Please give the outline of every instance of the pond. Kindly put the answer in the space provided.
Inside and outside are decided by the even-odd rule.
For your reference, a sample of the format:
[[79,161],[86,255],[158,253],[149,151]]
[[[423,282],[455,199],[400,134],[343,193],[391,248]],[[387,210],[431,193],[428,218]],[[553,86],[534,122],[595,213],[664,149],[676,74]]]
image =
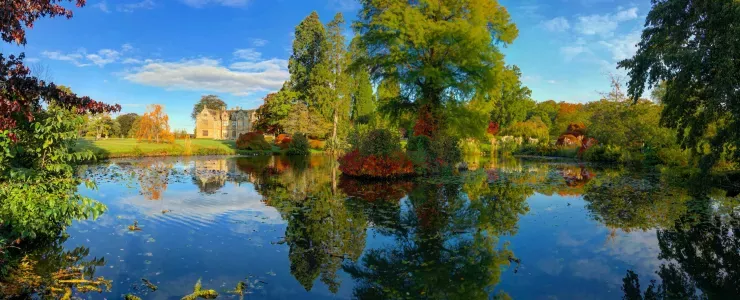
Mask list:
[[[83,189],[83,193],[108,205],[108,211],[96,221],[75,222],[55,245],[38,250],[53,270],[54,259],[67,259],[86,267],[87,274],[112,280],[110,293],[78,295],[89,299],[118,299],[129,292],[144,299],[178,299],[193,292],[193,285],[201,278],[203,289],[214,289],[224,298],[271,299],[509,299],[640,299],[655,294],[664,299],[695,298],[729,299],[740,295],[740,221],[737,196],[717,188],[701,194],[670,182],[665,176],[567,163],[482,160],[469,161],[470,170],[454,176],[432,177],[384,182],[368,182],[342,177],[331,157],[317,156],[301,159],[278,157],[245,157],[158,158],[116,160],[83,168],[80,175],[98,181],[97,189]],[[240,281],[246,285],[244,296],[230,293]]]

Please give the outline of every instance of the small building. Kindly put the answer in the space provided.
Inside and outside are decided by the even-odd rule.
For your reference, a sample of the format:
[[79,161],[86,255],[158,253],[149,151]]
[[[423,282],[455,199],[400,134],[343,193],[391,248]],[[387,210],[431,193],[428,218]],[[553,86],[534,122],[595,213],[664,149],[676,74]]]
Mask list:
[[236,140],[240,134],[252,131],[254,125],[257,120],[257,115],[256,110],[246,110],[236,107],[235,109],[229,110],[216,110],[205,108],[197,115],[195,133],[196,138],[225,139]]

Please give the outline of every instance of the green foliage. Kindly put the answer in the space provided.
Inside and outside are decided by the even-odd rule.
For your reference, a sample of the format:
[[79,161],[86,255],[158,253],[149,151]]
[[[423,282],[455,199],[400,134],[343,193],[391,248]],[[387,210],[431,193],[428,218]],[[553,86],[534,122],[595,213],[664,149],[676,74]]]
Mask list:
[[287,133],[293,134],[303,132],[307,133],[311,136],[309,137],[322,139],[329,135],[332,124],[328,122],[322,117],[314,112],[309,110],[305,104],[301,103],[297,103],[290,108],[290,112],[286,118],[282,120],[280,124]]
[[503,56],[497,46],[511,44],[518,34],[515,24],[511,23],[507,10],[495,1],[466,0],[462,1],[413,1],[397,2],[381,0],[366,0],[353,27],[360,35],[360,43],[368,52],[354,61],[354,65],[371,67],[371,77],[397,83],[401,90],[400,98],[380,98],[384,111],[394,111],[398,114],[405,112],[417,112],[420,107],[428,106],[438,120],[449,115],[444,112],[451,103],[467,103],[476,98],[481,102],[494,103],[501,95],[499,82],[505,71]]
[[[663,124],[676,129],[678,140],[682,146],[696,151],[706,141],[711,148],[710,152],[704,154],[701,164],[702,170],[707,171],[727,153],[729,158],[736,160],[740,158],[740,103],[740,65],[736,62],[740,54],[736,37],[740,35],[740,2],[735,0],[663,0],[653,1],[635,57],[620,62],[618,67],[627,69],[631,78],[628,84],[630,95],[636,102],[646,88],[657,87],[663,94],[660,99],[665,108],[662,115]],[[716,125],[716,134],[707,137],[706,133],[712,125]]]
[[371,115],[375,110],[375,106],[372,86],[369,73],[364,69],[357,72],[355,78],[355,90],[353,94],[353,118],[356,122],[363,123],[368,123]]
[[206,95],[201,97],[201,99],[195,104],[191,113],[191,118],[196,119],[198,114],[205,108],[213,110],[220,111],[225,110],[227,107],[226,103],[217,96],[215,95]]
[[406,147],[408,155],[414,164],[417,173],[421,174],[436,173],[442,171],[450,171],[456,164],[462,160],[462,151],[461,151],[458,138],[449,136],[438,136],[433,139],[423,135],[409,138]]
[[91,199],[77,194],[77,187],[83,183],[90,187],[94,187],[93,183],[75,178],[73,164],[82,160],[88,160],[93,158],[92,152],[72,152],[71,149],[76,139],[77,129],[83,119],[66,110],[51,106],[46,110],[36,115],[33,123],[21,123],[18,129],[18,142],[14,143],[9,137],[7,131],[0,133],[0,171],[0,222],[2,230],[1,234],[13,238],[33,238],[41,236],[54,236],[76,219],[96,218],[105,211],[105,206]]
[[530,111],[534,109],[536,105],[535,101],[531,99],[531,91],[528,87],[523,87],[520,80],[521,72],[517,66],[507,67],[504,78],[505,82],[502,83],[503,88],[499,102],[491,112],[491,116],[490,120],[497,122],[504,127],[510,126],[518,122],[522,122],[526,120]]
[[132,131],[133,125],[141,117],[135,113],[126,113],[128,114],[119,115],[116,119],[120,127],[119,131],[122,136],[127,137],[133,137],[133,134],[129,134],[129,132],[136,132],[136,130]]
[[506,128],[502,131],[501,135],[505,135],[517,137],[522,137],[526,139],[530,138],[537,139],[542,142],[548,142],[549,138],[549,129],[545,123],[537,116],[533,117],[533,118],[523,122],[517,122]]
[[373,155],[382,157],[386,157],[400,150],[400,140],[398,136],[393,134],[388,130],[384,129],[377,129],[368,132],[361,140],[358,148],[361,155],[366,156]]
[[619,146],[613,145],[598,145],[588,148],[583,155],[583,159],[586,161],[597,162],[616,163],[623,162],[623,150]]
[[309,155],[309,143],[308,139],[306,135],[302,133],[297,133],[292,136],[291,142],[289,144],[287,152],[288,155]]

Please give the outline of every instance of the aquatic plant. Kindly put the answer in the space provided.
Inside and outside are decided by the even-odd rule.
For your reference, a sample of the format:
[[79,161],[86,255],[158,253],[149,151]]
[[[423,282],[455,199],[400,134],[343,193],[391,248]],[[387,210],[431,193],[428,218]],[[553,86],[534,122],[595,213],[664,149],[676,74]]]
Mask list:
[[138,226],[138,221],[135,220],[133,224],[128,226],[128,230],[131,231],[140,231],[143,230],[139,227]]
[[198,279],[198,280],[195,285],[193,291],[193,293],[182,298],[182,300],[195,300],[199,298],[206,299],[214,299],[218,297],[218,293],[214,290],[211,289],[207,290],[203,290],[202,287],[201,279]]
[[150,289],[153,292],[157,290],[158,288],[157,286],[152,283],[148,280],[144,278],[142,278],[142,281],[146,287]]
[[242,299],[248,288],[247,284],[243,281],[239,281],[235,289],[231,291],[228,292],[232,294],[239,295],[240,297],[240,299]]
[[137,296],[131,294],[127,294],[124,296],[124,300],[141,300],[141,298]]

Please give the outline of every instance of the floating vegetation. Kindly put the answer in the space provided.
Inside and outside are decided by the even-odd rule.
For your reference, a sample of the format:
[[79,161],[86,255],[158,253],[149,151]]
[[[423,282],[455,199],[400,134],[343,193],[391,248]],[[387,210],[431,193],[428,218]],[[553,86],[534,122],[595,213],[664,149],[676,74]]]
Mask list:
[[124,300],[141,300],[141,298],[132,294],[127,294],[124,296]]
[[164,214],[171,212],[173,211],[171,210],[167,209],[169,210],[162,210],[161,213]]
[[141,279],[145,286],[151,290],[153,292],[157,290],[158,288],[157,286],[152,283],[148,280],[144,278]]
[[112,286],[112,280],[106,280],[102,277],[87,279],[85,277],[85,267],[71,267],[57,271],[57,272],[52,275],[52,283],[49,289],[52,296],[61,299],[71,299],[72,292],[72,288],[76,288],[80,293],[95,292],[102,293],[104,290],[109,292]]
[[235,289],[229,292],[229,293],[237,295],[241,296],[240,297],[241,300],[248,288],[246,283],[243,281],[239,281]]
[[194,287],[193,293],[182,298],[182,300],[195,300],[199,298],[206,299],[215,299],[219,295],[216,291],[211,289],[209,290],[203,290],[202,287],[201,278],[200,280],[199,278]]
[[20,296],[24,290],[33,290],[38,288],[42,283],[41,277],[34,272],[36,261],[32,260],[25,256],[17,267],[11,270],[7,282],[0,282],[0,295],[5,295],[9,297],[14,296]]
[[135,220],[133,224],[128,226],[128,230],[131,231],[139,231],[143,230],[138,226],[138,221]]

